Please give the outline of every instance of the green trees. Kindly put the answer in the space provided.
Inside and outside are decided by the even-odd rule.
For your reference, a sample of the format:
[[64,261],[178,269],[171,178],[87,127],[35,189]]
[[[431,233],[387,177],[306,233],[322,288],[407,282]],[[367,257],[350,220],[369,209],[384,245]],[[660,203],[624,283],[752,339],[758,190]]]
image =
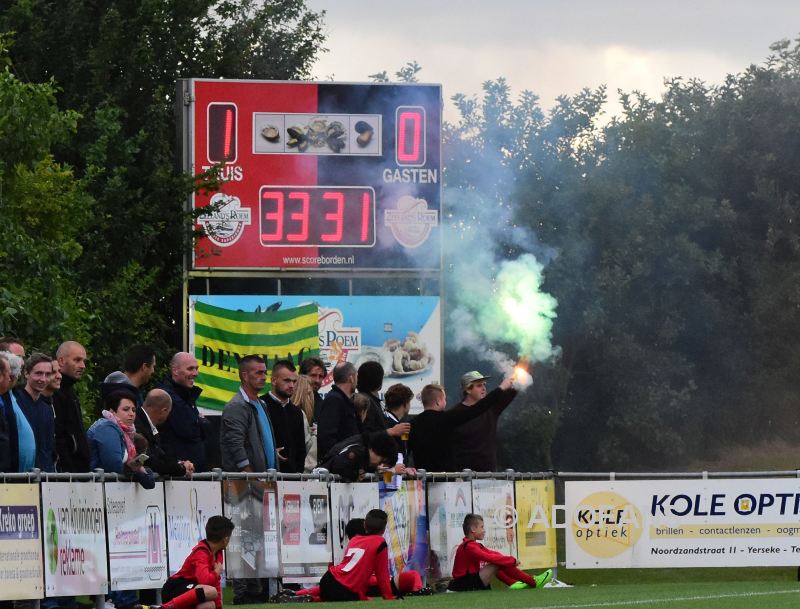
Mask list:
[[84,182],[76,177],[70,167],[55,161],[52,151],[75,134],[78,115],[73,111],[59,112],[56,102],[57,87],[51,82],[36,84],[24,83],[14,76],[7,60],[7,38],[0,40],[0,55],[4,60],[0,78],[0,211],[3,237],[0,255],[0,334],[12,333],[24,336],[29,345],[42,347],[50,344],[54,336],[69,335],[81,340],[87,339],[86,316],[81,313],[86,303],[83,295],[76,285],[76,276],[71,267],[84,251],[79,239],[93,207],[93,200],[86,192]]
[[[0,318],[5,329],[42,348],[51,348],[65,337],[86,340],[90,357],[101,373],[118,368],[121,352],[135,342],[151,342],[165,351],[180,343],[180,278],[183,256],[191,238],[191,226],[183,210],[193,184],[177,167],[174,95],[177,80],[184,77],[289,79],[307,77],[313,58],[322,45],[321,15],[308,11],[301,0],[285,0],[263,3],[252,0],[139,0],[131,2],[100,1],[20,0],[6,2],[0,17],[0,30],[14,34],[10,54],[15,82],[46,83],[48,111],[58,118],[32,117],[25,127],[7,134],[3,155],[12,166],[27,160],[28,149],[35,150],[29,171],[48,172],[32,162],[41,159],[55,167],[73,168],[74,191],[51,184],[51,191],[75,192],[67,202],[46,201],[58,214],[38,224],[50,232],[34,234],[19,250],[35,252],[55,236],[64,251],[58,256],[49,256],[46,268],[75,287],[60,293],[46,275],[27,288],[4,280]],[[31,305],[44,290],[49,302],[49,312]],[[55,110],[55,102],[72,111],[61,116]],[[49,151],[62,167],[45,160]],[[37,179],[36,189],[48,187]]]
[[506,463],[523,461],[526,467],[550,467],[549,447],[555,468],[630,469],[678,467],[739,443],[753,443],[769,437],[797,439],[798,345],[798,206],[800,54],[796,45],[779,43],[765,66],[753,66],[714,89],[696,81],[670,80],[660,102],[638,95],[622,95],[623,115],[602,124],[603,90],[581,92],[573,98],[562,98],[547,118],[529,92],[513,102],[503,79],[486,84],[483,101],[457,98],[463,120],[448,133],[446,202],[455,226],[474,215],[474,207],[462,205],[465,192],[477,193],[482,203],[509,210],[505,231],[498,235],[497,248],[506,254],[520,251],[519,226],[529,229],[530,250],[550,258],[545,288],[559,300],[554,341],[564,349],[559,360],[541,367],[533,399],[506,415],[505,432],[517,441],[508,447]]

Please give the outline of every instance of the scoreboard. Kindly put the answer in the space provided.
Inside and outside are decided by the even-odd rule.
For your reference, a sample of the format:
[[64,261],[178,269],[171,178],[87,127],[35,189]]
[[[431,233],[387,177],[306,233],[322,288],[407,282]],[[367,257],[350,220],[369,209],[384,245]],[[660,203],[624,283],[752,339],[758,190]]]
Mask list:
[[192,208],[200,212],[198,223],[207,235],[198,241],[192,256],[191,270],[386,270],[439,271],[441,267],[441,88],[437,85],[399,84],[358,84],[189,79],[181,82],[184,111],[186,170],[194,175],[219,165],[223,185],[218,192],[194,194]]

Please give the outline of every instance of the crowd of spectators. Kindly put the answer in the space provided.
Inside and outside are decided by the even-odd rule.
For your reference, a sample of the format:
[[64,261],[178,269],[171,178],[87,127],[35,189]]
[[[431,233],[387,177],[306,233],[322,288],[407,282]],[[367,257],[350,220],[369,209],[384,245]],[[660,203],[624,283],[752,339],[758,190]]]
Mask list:
[[[320,391],[329,373],[320,358],[305,358],[297,368],[291,360],[278,360],[268,372],[264,358],[248,354],[237,361],[240,387],[223,408],[218,441],[219,464],[209,449],[210,424],[196,406],[203,389],[195,385],[199,361],[190,353],[178,352],[170,360],[166,376],[158,382],[153,379],[157,366],[157,352],[147,345],[133,345],[123,357],[121,370],[110,372],[98,388],[102,406],[99,417],[87,430],[84,425],[85,408],[75,391],[86,371],[87,351],[76,341],[63,341],[53,356],[35,351],[27,356],[22,340],[5,336],[0,339],[0,472],[88,472],[97,468],[126,475],[146,488],[154,488],[154,474],[179,478],[221,466],[224,471],[302,473],[324,468],[348,481],[357,481],[367,473],[386,472],[390,477],[424,468],[429,471],[456,471],[466,468],[482,471],[496,470],[496,421],[515,395],[511,379],[504,379],[494,391],[486,392],[487,377],[476,371],[463,375],[461,403],[446,411],[446,394],[442,385],[427,385],[421,390],[422,414],[408,417],[414,392],[404,384],[393,384],[382,394],[385,373],[380,363],[369,360],[357,369],[351,362],[340,362],[329,372],[334,384],[323,397]],[[139,605],[134,591],[112,593],[113,604],[119,609],[135,609]],[[74,598],[45,599],[43,607],[74,609]],[[249,588],[235,585],[235,602],[257,602]],[[270,391],[264,391],[269,373]]]
[[[247,355],[238,360],[239,390],[224,407],[220,421],[219,458],[207,454],[211,426],[196,405],[203,389],[195,385],[199,363],[191,353],[177,352],[170,360],[166,376],[155,383],[156,351],[147,345],[133,345],[123,357],[121,370],[110,372],[98,388],[103,408],[97,421],[87,430],[84,425],[84,409],[75,390],[86,370],[87,350],[76,341],[64,341],[52,356],[36,351],[27,356],[22,340],[5,336],[0,339],[0,471],[87,472],[97,467],[131,476],[145,486],[153,484],[152,473],[168,476],[185,476],[219,467],[226,471],[265,471],[272,468],[284,473],[303,473],[321,466],[351,481],[367,473],[392,468],[400,474],[412,467],[433,471],[493,471],[497,469],[496,440],[498,418],[516,394],[511,379],[504,379],[495,390],[487,392],[488,377],[474,370],[463,375],[461,403],[446,411],[446,392],[440,384],[425,385],[419,396],[424,409],[420,415],[408,417],[414,394],[408,386],[399,383],[389,386],[383,395],[384,371],[379,362],[367,361],[357,369],[351,362],[340,362],[329,372],[320,358],[305,358],[297,368],[291,360],[277,360],[268,372],[266,362],[259,355]],[[329,373],[334,383],[324,397],[320,391]],[[269,373],[270,390],[264,390]]]

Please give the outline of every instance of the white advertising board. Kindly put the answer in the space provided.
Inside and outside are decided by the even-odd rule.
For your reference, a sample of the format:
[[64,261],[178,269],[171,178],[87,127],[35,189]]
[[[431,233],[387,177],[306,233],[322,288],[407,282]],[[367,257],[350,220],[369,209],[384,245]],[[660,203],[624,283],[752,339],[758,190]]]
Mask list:
[[277,577],[278,573],[277,515],[275,503],[276,491],[275,481],[252,480],[224,480],[223,485],[224,515],[232,520],[235,526],[229,545],[225,552],[226,576],[231,579],[239,578],[243,579]]
[[331,536],[333,549],[333,561],[336,565],[343,560],[345,548],[348,542],[345,535],[345,528],[350,519],[357,518],[364,518],[367,512],[373,509],[379,509],[380,505],[378,483],[332,483],[330,487],[332,522]]
[[131,590],[161,588],[167,577],[167,563],[163,482],[157,482],[153,489],[148,490],[133,482],[105,483],[105,493],[111,590]]
[[169,570],[170,576],[178,571],[194,546],[205,537],[205,525],[211,516],[222,515],[221,483],[212,481],[181,481],[177,480],[164,482],[167,523],[167,539]]
[[436,580],[451,577],[455,553],[464,536],[463,531],[463,522],[465,517],[472,512],[472,488],[470,482],[437,482],[428,484],[428,504],[430,539],[430,577]]
[[757,566],[795,566],[800,563],[800,479],[779,479],[659,480],[639,481],[566,482],[566,561],[569,568],[694,567]]
[[288,481],[278,483],[278,508],[280,532],[279,536],[280,554],[280,576],[286,578],[309,577],[321,577],[327,570],[331,558],[330,529],[327,486],[325,482],[308,480],[300,482]]
[[482,543],[486,547],[504,554],[517,557],[516,523],[516,517],[514,505],[514,482],[510,480],[477,479],[472,481],[472,490],[473,512],[483,517],[486,534]]
[[41,486],[43,511],[46,525],[44,538],[45,558],[45,591],[48,596],[70,596],[103,594],[107,592],[108,578],[103,483],[87,482],[76,483],[64,482],[43,482]]

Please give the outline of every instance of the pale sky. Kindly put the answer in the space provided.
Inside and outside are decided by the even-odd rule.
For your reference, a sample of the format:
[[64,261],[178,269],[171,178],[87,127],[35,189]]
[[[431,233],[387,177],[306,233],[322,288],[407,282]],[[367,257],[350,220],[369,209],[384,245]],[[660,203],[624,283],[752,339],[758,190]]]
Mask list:
[[544,110],[550,109],[557,94],[571,95],[583,88],[607,84],[610,99],[616,100],[616,89],[639,90],[657,98],[662,90],[665,76],[697,77],[711,84],[721,83],[727,73],[738,73],[751,64],[765,61],[771,42],[800,35],[800,0],[674,0],[667,2],[620,0],[570,1],[510,0],[306,0],[312,10],[326,10],[327,53],[322,54],[314,69],[314,79],[353,82],[368,82],[368,75],[385,69],[391,77],[404,63],[416,60],[423,68],[418,77],[422,83],[442,83],[446,118],[452,121],[456,116],[449,99],[454,93],[479,94],[483,81],[506,77],[515,95],[525,88],[540,96]]

